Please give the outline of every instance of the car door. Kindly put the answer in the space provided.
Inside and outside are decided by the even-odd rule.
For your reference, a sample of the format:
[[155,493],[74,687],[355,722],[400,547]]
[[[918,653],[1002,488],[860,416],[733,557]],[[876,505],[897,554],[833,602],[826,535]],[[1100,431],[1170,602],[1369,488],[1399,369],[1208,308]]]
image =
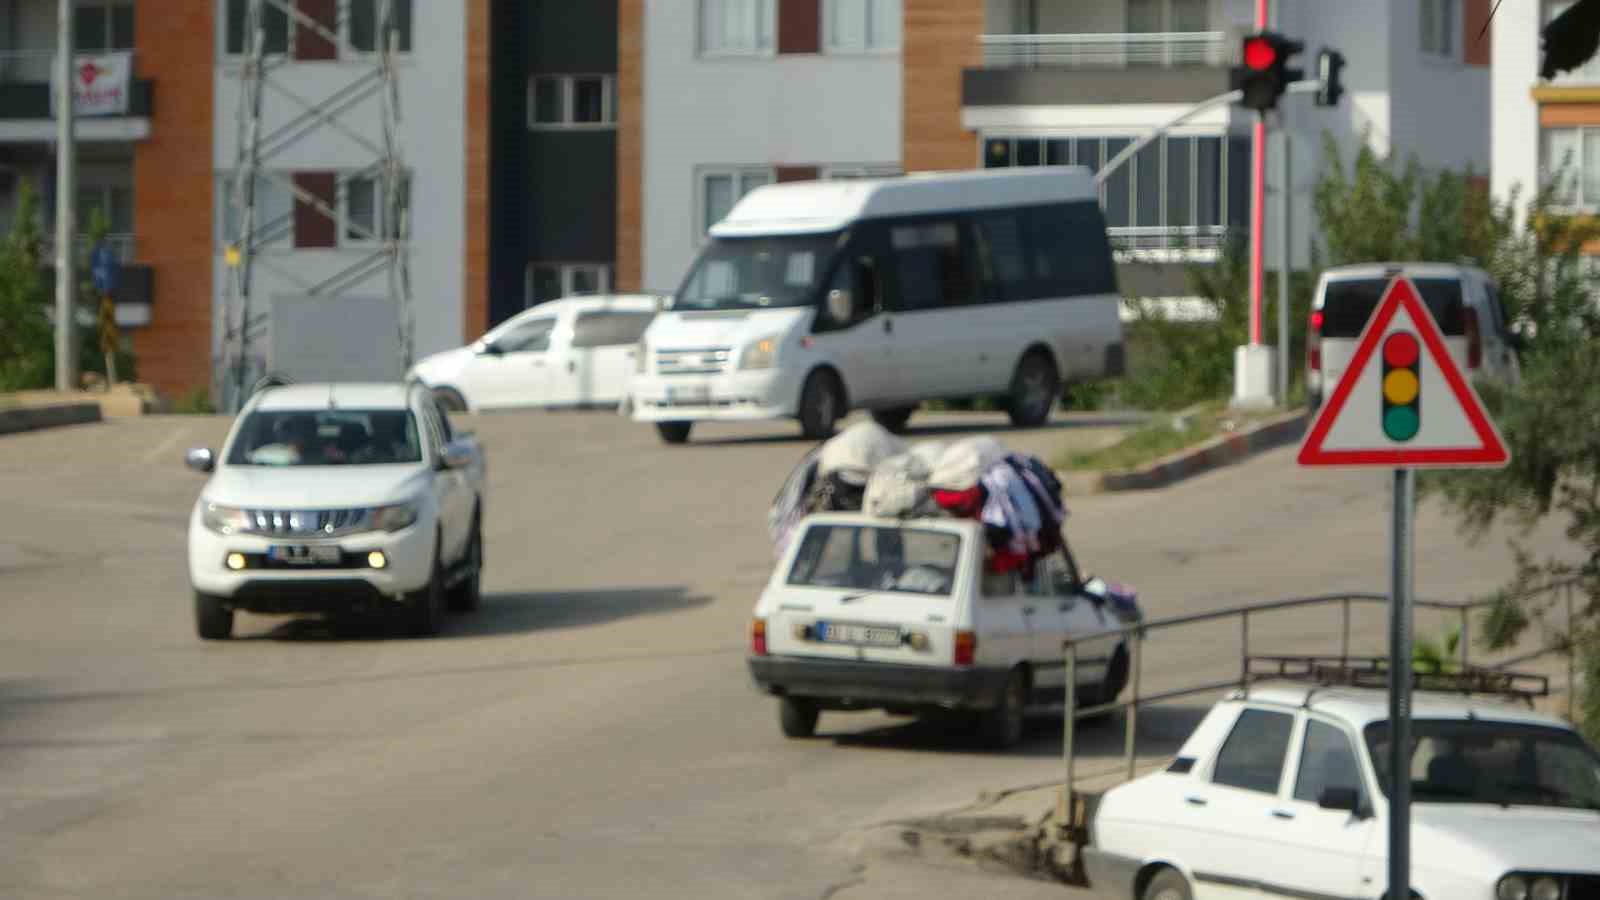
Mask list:
[[488,343],[469,368],[471,373],[463,379],[469,401],[476,407],[490,408],[546,404],[549,390],[549,350],[558,317],[553,314],[529,318]]
[[1485,353],[1496,370],[1495,377],[1513,385],[1520,380],[1520,365],[1503,302],[1497,285],[1492,280],[1484,279],[1484,292],[1488,318],[1494,324],[1489,330],[1492,334],[1492,341],[1486,342]]
[[978,663],[983,666],[1007,668],[1032,660],[1034,654],[1031,618],[1037,611],[1038,601],[1025,595],[1020,577],[1015,572],[998,575],[979,572],[980,588],[974,610]]
[[[823,301],[815,319],[813,340],[818,350],[838,367],[843,376],[850,403],[857,407],[895,398],[899,392],[900,373],[896,371],[893,335],[893,313],[886,308],[885,299],[889,288],[884,254],[880,252],[884,237],[881,227],[869,224],[860,228],[836,264],[823,295]],[[827,298],[835,292],[849,293],[855,303],[853,313],[849,321],[836,321],[830,313]]]
[[641,311],[598,309],[578,312],[573,323],[570,354],[564,367],[555,371],[554,378],[572,382],[571,396],[578,406],[614,405],[621,399],[634,372],[637,344],[655,314]]
[[[1067,640],[1118,628],[1119,621],[1082,591],[1082,581],[1070,555],[1064,552],[1045,558],[1037,567],[1032,589],[1036,597],[1036,611],[1033,616],[1036,686],[1052,691],[1053,702],[1064,702],[1065,670],[1065,644]],[[1114,637],[1080,643],[1076,660],[1076,679],[1080,697],[1100,686],[1119,639]]]
[[443,457],[445,447],[449,440],[447,427],[438,415],[430,398],[416,403],[413,409],[426,442],[429,446],[427,458],[433,470],[432,486],[439,517],[440,538],[444,564],[448,565],[459,559],[465,544],[467,528],[463,509],[470,491],[463,471],[444,468]]
[[1273,815],[1280,805],[1280,791],[1297,716],[1290,710],[1245,705],[1214,757],[1209,761],[1204,779],[1185,786],[1180,844],[1172,852],[1189,865],[1197,899],[1263,897],[1257,886],[1275,883],[1282,875],[1280,862],[1262,851],[1280,820]]
[[1285,787],[1285,798],[1272,813],[1276,821],[1271,831],[1271,855],[1282,862],[1278,880],[1289,896],[1374,897],[1383,889],[1362,873],[1362,862],[1368,855],[1378,834],[1377,821],[1370,813],[1325,809],[1319,803],[1328,788],[1351,788],[1360,793],[1359,809],[1371,810],[1371,794],[1358,761],[1354,736],[1335,721],[1308,714],[1298,742],[1299,752],[1291,764],[1296,776]]
[[973,374],[976,352],[970,322],[979,314],[977,278],[963,233],[965,224],[955,216],[892,223],[889,227],[890,252],[893,260],[888,318],[899,376],[896,392],[899,399],[933,399],[974,394],[980,389],[981,377]]

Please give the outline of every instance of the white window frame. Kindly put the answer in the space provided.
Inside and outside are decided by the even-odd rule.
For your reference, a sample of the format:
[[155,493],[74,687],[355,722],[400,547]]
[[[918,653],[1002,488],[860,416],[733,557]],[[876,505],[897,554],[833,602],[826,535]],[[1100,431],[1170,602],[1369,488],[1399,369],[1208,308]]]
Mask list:
[[[1419,51],[1425,59],[1446,62],[1458,62],[1462,57],[1463,30],[1461,21],[1462,7],[1461,0],[1419,0],[1417,7],[1419,34]],[[1434,32],[1431,36],[1423,26],[1423,18],[1431,8]],[[1449,48],[1440,49],[1446,41]]]
[[[350,6],[351,0],[338,0],[337,6],[338,26],[336,30],[339,36],[339,59],[369,59],[381,55],[382,49],[375,46],[374,50],[365,50],[354,47],[352,42]],[[418,14],[428,0],[411,0],[411,20],[410,49],[397,50],[397,57],[406,58],[413,56],[417,51],[419,32],[417,26]],[[380,0],[374,0],[374,17],[375,27]],[[293,20],[291,20],[291,46],[295,29]]]
[[[385,242],[387,209],[383,199],[382,176],[376,174],[358,178],[350,177],[349,173],[340,173],[336,189],[337,229],[336,246],[340,248],[368,248],[380,246]],[[349,185],[356,181],[369,181],[374,183],[374,229],[378,239],[364,239],[351,236],[348,230],[351,222],[349,199]],[[413,196],[415,188],[414,173],[407,169],[402,175],[402,179],[408,186],[405,197],[408,207]]]
[[552,300],[575,296],[573,287],[574,277],[580,271],[587,270],[596,275],[597,291],[580,296],[599,296],[608,294],[614,289],[614,268],[611,262],[560,262],[539,260],[525,263],[523,309],[530,309],[537,305],[534,298],[534,271],[539,268],[555,269],[559,272],[560,290],[558,296],[548,299]]
[[[287,198],[289,212],[288,227],[280,237],[258,249],[256,253],[290,251],[295,249],[294,207],[295,198],[288,185],[276,176],[290,177],[288,173],[257,171],[258,184],[256,198],[257,228],[264,226],[270,222],[263,216],[262,189],[281,192]],[[219,253],[229,245],[235,236],[227,229],[231,205],[233,201],[232,189],[235,178],[235,170],[220,170],[215,173],[217,178],[217,195],[220,201],[220,206],[216,220],[218,234],[217,245]]]
[[710,178],[724,176],[733,177],[737,182],[740,189],[735,191],[733,202],[735,206],[751,189],[744,189],[744,179],[748,176],[762,176],[766,178],[765,184],[777,183],[776,167],[769,165],[717,165],[697,167],[693,181],[693,213],[698,243],[704,243],[709,237],[709,228],[716,223],[708,221],[708,211],[705,206],[706,184]]
[[[1572,177],[1576,180],[1572,192],[1576,199],[1573,204],[1554,203],[1552,209],[1562,212],[1594,212],[1600,209],[1600,197],[1586,198],[1584,188],[1586,161],[1586,139],[1589,134],[1600,134],[1600,126],[1561,126],[1541,128],[1539,132],[1539,183],[1541,187],[1549,184],[1554,173],[1547,159],[1549,144],[1549,137],[1552,132],[1574,132],[1576,136],[1576,150],[1573,161]],[[1593,162],[1600,168],[1600,159]],[[1562,161],[1554,161],[1557,166]]]
[[893,164],[835,164],[822,167],[818,177],[822,180],[851,180],[901,177],[904,173],[900,166]]
[[[836,44],[833,38],[834,30],[833,26],[841,0],[823,0],[821,14],[822,48],[825,53],[832,55],[895,55],[900,53],[902,46],[904,26],[903,22],[904,8],[900,0],[860,0],[866,20],[863,24],[864,43],[860,45]],[[892,45],[875,42],[872,28],[874,7],[880,4],[894,5],[902,21],[900,35]]]
[[[695,0],[695,44],[698,55],[703,58],[765,58],[777,56],[778,13],[776,0]],[[750,3],[754,8],[755,14],[752,18],[752,30],[747,36],[749,41],[747,46],[733,47],[707,47],[705,39],[705,21],[711,9],[720,14],[723,4],[730,3]],[[763,18],[771,27],[771,35],[767,46],[762,46],[763,34],[762,24]]]
[[[613,74],[589,73],[572,74],[536,74],[529,77],[527,84],[527,125],[530,130],[614,130],[617,126],[617,77]],[[597,80],[602,82],[602,120],[598,122],[577,122],[573,120],[575,105],[577,80]],[[537,92],[540,82],[557,82],[559,88],[560,122],[541,122],[537,120]]]
[[[350,0],[337,0],[337,26],[333,29],[339,37],[335,59],[305,62],[336,63],[342,61],[370,59],[380,54],[380,50],[361,50],[353,45],[351,35]],[[229,4],[222,0],[216,18],[219,58],[237,64],[246,56],[244,52],[230,52],[227,43],[230,29]],[[397,57],[407,59],[417,54],[419,33],[417,22],[419,10],[427,0],[412,0],[410,48],[398,51]],[[271,52],[267,56],[282,56],[294,60],[298,31],[297,22],[291,15],[288,21],[285,49],[281,53]],[[114,5],[125,2],[132,5],[133,0],[93,0],[93,2]],[[137,18],[135,24],[135,42],[138,40]],[[86,4],[92,0],[81,0]]]

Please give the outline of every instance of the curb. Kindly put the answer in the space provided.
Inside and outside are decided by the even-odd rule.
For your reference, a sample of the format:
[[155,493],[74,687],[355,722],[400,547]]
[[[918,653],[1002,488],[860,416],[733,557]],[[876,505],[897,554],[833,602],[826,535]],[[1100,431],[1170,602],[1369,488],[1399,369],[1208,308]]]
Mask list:
[[1299,440],[1309,423],[1309,412],[1302,410],[1278,417],[1232,433],[1217,436],[1193,447],[1178,451],[1140,468],[1099,472],[1057,472],[1067,494],[1084,494],[1164,488],[1187,478],[1235,463],[1257,454]]
[[0,435],[18,433],[48,428],[102,422],[102,410],[99,402],[89,402],[0,409]]

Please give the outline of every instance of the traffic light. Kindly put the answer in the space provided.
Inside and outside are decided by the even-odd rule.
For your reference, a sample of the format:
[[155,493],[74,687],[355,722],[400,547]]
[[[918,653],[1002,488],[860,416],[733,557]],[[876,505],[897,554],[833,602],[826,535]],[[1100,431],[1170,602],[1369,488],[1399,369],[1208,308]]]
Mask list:
[[1264,31],[1247,36],[1243,42],[1240,65],[1235,66],[1231,73],[1232,89],[1243,91],[1242,106],[1262,112],[1275,108],[1278,100],[1291,82],[1300,80],[1303,75],[1301,70],[1287,68],[1289,60],[1304,49],[1304,43],[1291,40],[1275,32]]
[[1387,336],[1382,345],[1382,385],[1381,424],[1384,435],[1394,442],[1406,442],[1415,437],[1420,427],[1420,344],[1416,336],[1410,332],[1398,331]]
[[1337,106],[1344,92],[1342,81],[1342,71],[1346,64],[1343,53],[1325,48],[1320,51],[1318,59],[1318,77],[1322,84],[1315,101],[1318,106],[1331,107]]

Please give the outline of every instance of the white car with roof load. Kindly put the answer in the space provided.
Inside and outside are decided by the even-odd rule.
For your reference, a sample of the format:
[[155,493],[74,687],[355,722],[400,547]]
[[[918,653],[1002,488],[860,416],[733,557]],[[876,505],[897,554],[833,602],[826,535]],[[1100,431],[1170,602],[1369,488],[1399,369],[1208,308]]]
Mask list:
[[655,423],[664,441],[682,443],[695,422],[797,418],[808,438],[826,437],[849,409],[865,409],[890,430],[902,428],[922,400],[1001,396],[1015,424],[1030,427],[1046,421],[1064,383],[1122,373],[1123,357],[1117,274],[1092,178],[1081,166],[916,175],[892,179],[775,184],[754,189],[711,229],[709,240],[674,297],[645,333],[626,407],[636,421]]
[[1394,277],[1401,275],[1411,279],[1442,332],[1451,357],[1468,379],[1484,378],[1513,384],[1521,375],[1516,348],[1520,339],[1511,330],[1497,285],[1485,271],[1469,266],[1435,263],[1371,263],[1329,268],[1320,278],[1312,300],[1307,343],[1307,388],[1313,408],[1318,407],[1340,381],[1355,353],[1360,336]]
[[456,433],[424,384],[313,384],[280,386],[257,391],[239,413],[220,451],[191,449],[186,460],[190,467],[211,475],[192,509],[187,555],[199,637],[213,641],[231,636],[235,610],[269,614],[319,613],[335,617],[377,613],[401,618],[414,634],[431,635],[440,629],[445,608],[472,610],[478,603],[483,560],[482,525],[485,460],[476,440]]
[[[793,738],[813,735],[820,711],[883,709],[895,714],[918,715],[955,712],[978,714],[986,738],[1000,748],[1020,740],[1026,713],[1061,710],[1065,699],[1065,639],[1119,629],[1138,613],[1110,602],[1100,578],[1082,578],[1068,549],[1043,560],[1029,581],[1015,573],[985,574],[986,538],[982,522],[955,518],[881,519],[858,513],[819,513],[802,520],[754,609],[748,666],[759,689],[778,698],[782,732]],[[1116,699],[1129,675],[1127,649],[1119,642],[1097,658],[1084,657],[1078,675],[1078,699],[1082,707]]]
[[663,298],[646,295],[597,295],[563,298],[542,303],[512,317],[470,345],[429,356],[413,366],[412,375],[429,385],[447,411],[469,411],[517,407],[614,409],[626,393],[636,366],[634,357],[639,340],[654,317]]
[[[1279,683],[1236,691],[1213,707],[1167,768],[1107,791],[1091,815],[1082,859],[1094,896],[1119,900],[1221,900],[1225,898],[1382,898],[1387,892],[1388,698],[1382,689]],[[1600,897],[1600,756],[1565,721],[1502,701],[1421,690],[1414,694],[1411,755],[1412,889],[1422,900],[1593,900]]]

